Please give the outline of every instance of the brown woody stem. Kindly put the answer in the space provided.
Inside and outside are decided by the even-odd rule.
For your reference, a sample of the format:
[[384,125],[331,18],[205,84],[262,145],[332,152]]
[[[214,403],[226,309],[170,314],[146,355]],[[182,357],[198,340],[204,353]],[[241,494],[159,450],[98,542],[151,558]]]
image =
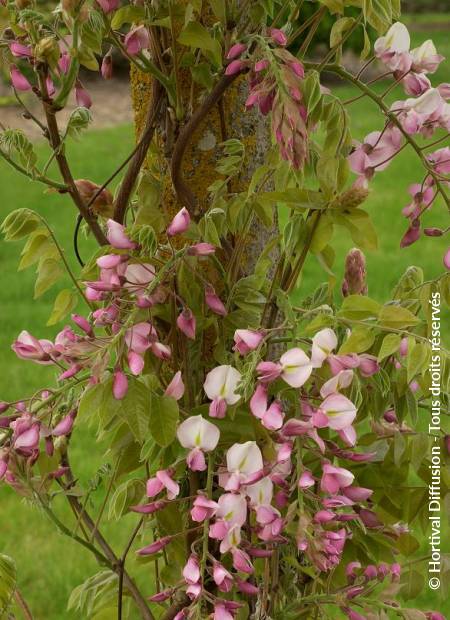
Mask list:
[[128,203],[136,181],[147,154],[150,145],[154,135],[157,120],[163,98],[162,95],[163,89],[158,81],[154,79],[152,97],[147,116],[145,127],[123,180],[118,193],[115,204],[114,220],[123,224]]
[[78,210],[89,226],[96,239],[100,245],[107,245],[108,242],[96,218],[89,210],[85,204],[79,193],[66,158],[57,123],[55,112],[48,94],[46,82],[46,76],[42,70],[38,74],[43,106],[47,124],[49,142],[54,151],[56,160],[62,177],[67,187],[67,191],[71,197]]

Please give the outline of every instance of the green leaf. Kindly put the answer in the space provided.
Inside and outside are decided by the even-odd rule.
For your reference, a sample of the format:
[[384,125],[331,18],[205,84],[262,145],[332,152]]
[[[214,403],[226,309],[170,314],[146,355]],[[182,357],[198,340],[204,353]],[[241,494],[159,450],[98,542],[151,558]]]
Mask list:
[[307,109],[309,118],[310,117],[320,102],[322,97],[320,85],[320,77],[317,71],[314,70],[309,72],[301,84],[302,93]]
[[99,11],[91,10],[90,12],[88,21],[83,24],[81,38],[82,42],[95,53],[100,55],[102,52],[102,44],[105,28],[103,18]]
[[352,27],[356,20],[352,17],[342,17],[336,21],[335,21],[331,29],[330,36],[330,47],[334,47],[338,45],[342,40],[345,33]]
[[159,208],[161,201],[161,182],[149,171],[145,170],[141,174],[136,192],[137,194],[139,207],[137,213],[135,223],[141,225],[151,225],[157,234],[161,232],[165,229],[166,224],[163,210]]
[[150,405],[150,415],[149,430],[155,440],[160,446],[165,447],[169,445],[174,441],[176,434],[176,430],[179,418],[179,408],[176,400],[170,397],[162,396],[152,393]]
[[324,249],[329,243],[333,237],[334,227],[332,218],[326,214],[320,218],[316,227],[315,228],[311,242],[310,249],[311,253],[318,254],[324,250]]
[[387,357],[397,352],[400,345],[401,337],[397,334],[387,334],[384,338],[379,351],[377,360],[380,362]]
[[66,129],[66,136],[69,136],[75,139],[79,137],[82,131],[87,129],[92,119],[91,113],[87,108],[83,107],[78,107],[72,111],[67,124]]
[[79,48],[78,55],[78,59],[81,65],[88,69],[92,71],[99,71],[99,64],[97,59],[94,53],[90,48],[83,44],[81,44]]
[[118,9],[114,14],[111,21],[111,28],[114,30],[119,30],[124,24],[129,23],[139,22],[144,19],[145,15],[145,10],[144,6],[134,5],[125,5]]
[[368,350],[374,342],[375,336],[373,329],[361,326],[357,326],[351,333],[348,339],[344,342],[339,351],[340,355],[351,353],[361,353]]
[[83,583],[78,586],[71,592],[67,606],[68,610],[74,610],[79,612],[79,617],[90,618],[97,613],[109,603],[113,597],[117,598],[117,588],[118,578],[116,574],[110,570],[103,570],[90,577]]
[[425,583],[425,579],[423,575],[417,571],[412,569],[402,575],[401,580],[402,587],[401,588],[400,593],[405,600],[410,600],[414,599],[419,595],[423,588]]
[[417,325],[420,321],[416,316],[407,309],[401,306],[395,305],[387,305],[382,307],[378,319],[381,326],[395,328],[402,328]]
[[268,201],[271,203],[286,203],[290,208],[295,210],[316,209],[325,209],[327,205],[321,192],[311,190],[296,188],[289,188],[283,191],[278,191],[264,192],[258,195],[258,201],[262,202]]
[[337,186],[337,182],[339,162],[335,155],[329,155],[325,153],[318,160],[316,166],[316,176],[322,190],[328,194],[334,192]]
[[404,555],[407,556],[411,555],[420,548],[420,544],[417,539],[413,537],[410,533],[404,533],[398,538],[397,545],[398,550]]
[[205,62],[202,62],[190,68],[193,80],[209,91],[211,90],[214,83],[213,74],[212,76],[211,68],[209,64]]
[[392,0],[362,0],[362,6],[365,18],[372,27],[380,34],[384,34],[391,24],[393,16],[392,11]]
[[25,269],[37,262],[43,257],[52,258],[56,258],[58,255],[57,249],[47,230],[43,228],[39,228],[33,233],[29,237],[21,253],[21,260],[19,264],[18,271]]
[[365,27],[363,25],[363,31],[364,43],[363,48],[360,54],[360,58],[361,60],[365,60],[369,55],[371,50],[371,43],[370,38]]
[[[186,527],[186,523],[183,523],[183,513],[176,504],[170,504],[163,509],[157,512],[157,520],[161,533],[165,535],[170,535],[179,534]],[[168,552],[173,564],[177,564],[179,567],[184,565],[186,554],[186,544],[185,537],[177,535],[167,547]]]
[[226,13],[226,3],[222,0],[208,0],[209,5],[210,5],[213,12],[217,19],[225,26],[227,22]]
[[7,612],[12,600],[16,587],[17,578],[15,562],[8,555],[0,554],[0,616],[2,617]]
[[111,391],[109,394],[110,406],[123,421],[127,423],[135,439],[139,444],[143,444],[148,434],[150,417],[149,403],[153,401],[153,396],[148,387],[145,386],[143,382],[133,377],[128,377],[128,390],[126,395],[121,401],[116,401],[113,396]]
[[17,240],[27,236],[38,228],[42,222],[41,221],[37,213],[27,208],[22,208],[12,212],[6,217],[1,226],[1,230],[4,235],[6,241]]
[[344,299],[341,309],[337,315],[345,318],[358,320],[377,317],[382,308],[380,304],[374,300],[366,296],[360,295],[350,295]]
[[34,169],[37,161],[37,157],[33,145],[22,130],[8,129],[0,133],[0,146],[4,147],[12,157],[15,152],[18,156],[19,160],[22,165],[28,172],[32,172]]
[[55,300],[52,312],[47,322],[47,326],[51,326],[59,322],[71,312],[76,306],[78,302],[78,297],[76,293],[69,289],[64,289],[59,292]]
[[35,284],[34,295],[34,299],[38,298],[53,286],[60,278],[65,273],[60,261],[53,258],[44,258],[39,261],[37,272],[37,278]]
[[372,221],[368,213],[362,209],[358,208],[356,209],[348,209],[345,213],[341,211],[335,214],[336,221],[348,229],[353,240],[359,247],[369,250],[376,250],[378,247],[378,243],[376,231]]
[[320,0],[320,3],[327,7],[332,14],[339,13],[343,13],[344,11],[344,0]]
[[116,520],[126,514],[131,506],[138,504],[142,499],[145,493],[145,484],[142,479],[130,479],[132,480],[127,480],[118,486],[111,497],[109,504],[108,517],[109,520]]
[[408,354],[407,359],[407,382],[410,383],[417,375],[422,373],[428,367],[430,352],[430,347],[423,343],[416,343],[412,349]]
[[178,42],[183,45],[194,48],[198,48],[211,53],[214,59],[216,65],[220,66],[221,62],[222,50],[220,43],[212,37],[208,29],[198,22],[192,21],[187,24],[178,37]]
[[83,393],[78,406],[78,419],[92,419],[100,413],[103,403],[106,391],[112,389],[111,383],[104,382],[106,383],[99,383],[88,387]]

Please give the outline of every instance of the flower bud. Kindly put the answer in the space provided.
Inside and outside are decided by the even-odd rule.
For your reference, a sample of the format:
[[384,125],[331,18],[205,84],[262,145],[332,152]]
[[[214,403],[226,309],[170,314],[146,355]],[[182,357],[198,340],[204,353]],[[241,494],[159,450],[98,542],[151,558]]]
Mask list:
[[237,58],[242,55],[244,51],[246,51],[247,47],[245,44],[241,43],[235,43],[229,50],[226,57],[229,60],[233,60]]
[[442,236],[445,232],[441,229],[436,227],[433,227],[429,228],[425,228],[423,233],[427,236],[434,237]]
[[151,555],[157,553],[163,549],[171,542],[172,538],[171,536],[166,536],[154,542],[147,546],[142,548],[137,551],[138,555],[144,556]]
[[187,254],[191,256],[207,256],[215,253],[215,248],[212,244],[201,242],[190,246],[187,250]]
[[221,316],[226,316],[228,313],[226,308],[223,303],[217,295],[214,289],[210,284],[205,287],[205,301],[208,307],[215,313]]
[[106,80],[110,80],[112,78],[113,72],[113,62],[112,55],[109,51],[103,58],[101,66],[101,73],[102,77]]
[[175,216],[167,229],[167,236],[173,236],[184,233],[189,228],[190,222],[190,217],[189,213],[184,206]]
[[113,395],[116,400],[122,400],[126,396],[128,389],[128,382],[127,378],[125,374],[122,370],[119,369],[114,372],[113,387]]
[[92,105],[92,100],[87,90],[82,86],[81,82],[77,81],[75,85],[75,93],[76,101],[78,106],[87,108],[88,110]]
[[287,45],[288,40],[286,34],[281,30],[276,28],[272,28],[269,32],[273,42],[283,47]]
[[53,37],[44,37],[39,41],[35,47],[35,56],[37,61],[43,62],[47,63],[50,67],[57,67],[60,56],[60,51],[59,46],[57,40]]
[[27,79],[20,71],[15,65],[11,65],[10,70],[10,76],[13,87],[17,90],[23,92],[31,90],[31,85]]
[[419,238],[421,233],[420,224],[420,220],[415,219],[411,224],[404,235],[400,242],[400,248],[404,248],[409,246],[416,242]]
[[73,322],[88,335],[91,336],[93,335],[92,327],[89,322],[86,318],[78,314],[72,314],[71,317]]
[[173,398],[178,401],[183,396],[185,388],[182,378],[181,371],[178,371],[174,376],[165,391],[165,395]]
[[237,74],[244,70],[246,66],[245,62],[241,60],[232,60],[226,68],[225,73],[228,76],[232,76]]
[[367,295],[368,290],[366,280],[366,263],[364,254],[358,248],[353,248],[348,252],[345,263],[345,269],[344,278],[342,286],[342,293],[344,297],[354,294]]

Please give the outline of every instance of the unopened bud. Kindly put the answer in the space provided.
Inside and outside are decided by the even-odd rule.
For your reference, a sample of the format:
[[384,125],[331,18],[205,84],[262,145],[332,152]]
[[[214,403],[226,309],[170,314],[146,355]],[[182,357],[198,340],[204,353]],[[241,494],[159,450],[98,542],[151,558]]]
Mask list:
[[355,208],[360,206],[367,198],[369,194],[368,189],[361,187],[357,187],[353,186],[346,191],[339,195],[333,202],[332,206],[338,208]]
[[60,52],[58,44],[55,38],[51,37],[43,37],[38,43],[35,48],[35,56],[38,61],[47,63],[51,67],[56,67],[58,63],[60,56]]
[[426,228],[424,229],[424,233],[426,236],[435,237],[442,236],[444,233],[442,229],[436,227],[432,227],[430,228]]
[[367,295],[368,290],[366,280],[366,263],[364,254],[358,248],[353,248],[348,252],[345,263],[345,268],[344,279],[342,285],[342,293],[344,297],[355,294]]

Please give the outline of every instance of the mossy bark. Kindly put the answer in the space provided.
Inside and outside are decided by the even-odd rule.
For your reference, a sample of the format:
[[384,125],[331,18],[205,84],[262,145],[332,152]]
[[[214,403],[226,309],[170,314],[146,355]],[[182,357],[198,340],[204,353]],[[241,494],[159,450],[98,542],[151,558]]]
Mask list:
[[[218,103],[210,110],[192,135],[183,158],[183,176],[195,196],[198,213],[190,214],[197,218],[208,209],[208,188],[218,176],[215,166],[221,154],[220,145],[226,139],[237,138],[244,144],[246,154],[243,168],[233,187],[234,192],[244,191],[255,169],[263,163],[270,144],[270,135],[267,122],[257,111],[245,109],[245,102],[247,95],[247,80],[243,77],[237,79],[228,89]],[[155,135],[161,155],[164,212],[171,217],[182,207],[173,188],[170,173],[170,159],[179,128],[174,119],[174,112],[166,107]],[[249,231],[235,242],[244,243],[244,250],[241,257],[240,274],[250,274],[257,259],[268,243],[278,232],[277,220],[275,216],[273,227],[267,228],[255,217]],[[138,140],[145,123],[148,107],[151,103],[152,78],[133,67],[131,71],[132,98],[135,117],[136,136]],[[200,105],[202,94],[186,72],[181,72],[179,87],[184,110],[188,119],[193,109]],[[277,259],[273,253],[273,263]]]

